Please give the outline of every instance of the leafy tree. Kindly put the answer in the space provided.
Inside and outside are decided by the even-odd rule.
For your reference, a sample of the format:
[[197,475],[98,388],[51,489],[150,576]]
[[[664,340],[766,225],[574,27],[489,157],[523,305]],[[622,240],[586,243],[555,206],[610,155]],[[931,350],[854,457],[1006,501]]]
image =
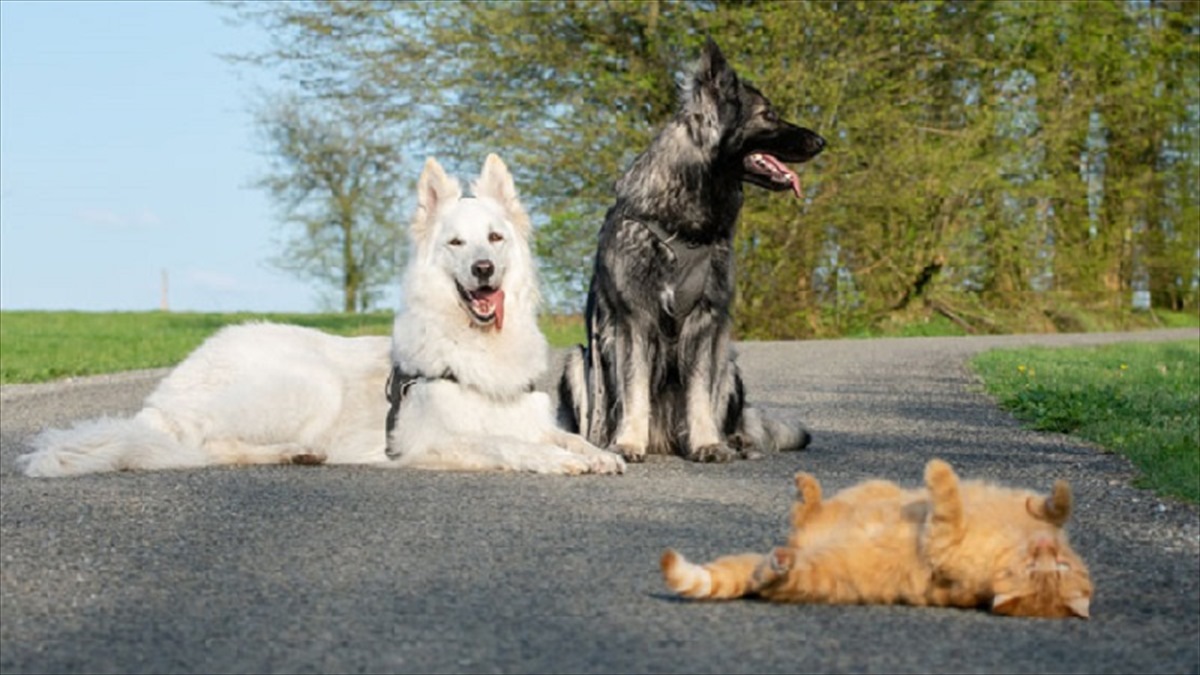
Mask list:
[[264,106],[257,114],[257,124],[265,142],[271,168],[254,183],[267,191],[279,207],[286,227],[281,251],[270,261],[276,266],[339,293],[343,312],[366,311],[376,299],[381,286],[394,282],[402,241],[397,205],[408,182],[400,175],[396,147],[383,125],[350,111],[310,110],[294,100]]
[[1198,175],[1200,171],[1200,3],[1183,0],[1095,0],[1053,3],[992,0],[741,2],[710,1],[437,3],[312,1],[234,4],[236,20],[258,22],[276,38],[272,48],[243,60],[275,71],[308,100],[338,103],[388,123],[398,145],[415,155],[436,154],[457,171],[474,171],[484,153],[498,150],[509,162],[535,218],[548,293],[560,311],[580,311],[597,230],[612,199],[611,186],[675,108],[675,74],[688,66],[706,35],[713,35],[741,74],[767,92],[784,116],[821,132],[830,148],[802,171],[806,198],[798,202],[749,188],[738,239],[737,331],[741,337],[784,338],[845,333],[923,311],[941,314],[969,330],[997,330],[996,313],[1018,316],[1020,328],[1064,326],[1062,307],[1128,309],[1131,290],[1148,288],[1157,307],[1200,307]]

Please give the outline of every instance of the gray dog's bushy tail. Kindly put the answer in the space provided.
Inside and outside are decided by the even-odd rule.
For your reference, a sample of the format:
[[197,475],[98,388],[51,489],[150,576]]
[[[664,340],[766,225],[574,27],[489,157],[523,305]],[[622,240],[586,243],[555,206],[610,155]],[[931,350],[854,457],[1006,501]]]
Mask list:
[[805,449],[811,441],[811,436],[805,428],[798,424],[789,424],[767,415],[755,407],[747,405],[743,410],[742,431],[749,437],[753,444],[762,450],[770,452],[796,451]]

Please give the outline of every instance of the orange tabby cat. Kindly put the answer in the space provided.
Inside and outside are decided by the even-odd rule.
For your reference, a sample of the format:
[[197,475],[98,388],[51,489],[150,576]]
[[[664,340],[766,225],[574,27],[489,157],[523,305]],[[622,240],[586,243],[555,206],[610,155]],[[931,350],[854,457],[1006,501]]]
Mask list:
[[948,463],[935,459],[925,466],[925,489],[906,490],[889,481],[871,480],[846,489],[823,502],[819,482],[806,472],[796,474],[797,498],[792,510],[792,530],[787,545],[766,554],[727,555],[701,567],[668,548],[660,562],[668,587],[689,598],[726,599],[751,595],[782,602],[905,604],[965,607],[987,606],[995,613],[1015,616],[1088,618],[1093,587],[1084,563],[1070,547],[1062,527],[1070,515],[1072,496],[1067,482],[1057,481],[1050,497],[979,481],[960,481]]

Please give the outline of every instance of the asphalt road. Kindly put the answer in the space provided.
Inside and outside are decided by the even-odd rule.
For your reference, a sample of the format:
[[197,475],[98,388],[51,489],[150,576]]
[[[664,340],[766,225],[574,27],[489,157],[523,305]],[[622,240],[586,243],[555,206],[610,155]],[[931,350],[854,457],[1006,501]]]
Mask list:
[[[968,356],[991,346],[1093,344],[1129,340],[1200,339],[1191,329],[1148,333],[742,344],[739,349],[751,399],[783,416],[806,421],[816,438],[810,450],[724,465],[698,465],[662,457],[615,477],[438,474],[345,467],[226,468],[36,480],[14,474],[13,459],[36,429],[88,416],[133,412],[164,370],[0,389],[0,669],[3,673],[330,672],[947,672],[1200,673],[1200,518],[1196,510],[1130,487],[1133,471],[1125,461],[1062,436],[1025,431],[989,401],[963,363]],[[871,475],[917,483],[926,460],[945,457],[966,477],[983,477],[1045,489],[1059,476],[1073,483],[1077,507],[1071,533],[1097,584],[1091,620],[1022,620],[957,609],[772,605],[760,602],[698,603],[677,600],[664,591],[657,567],[658,554],[669,544],[696,558],[770,546],[782,539],[794,471],[814,472],[831,492]]]

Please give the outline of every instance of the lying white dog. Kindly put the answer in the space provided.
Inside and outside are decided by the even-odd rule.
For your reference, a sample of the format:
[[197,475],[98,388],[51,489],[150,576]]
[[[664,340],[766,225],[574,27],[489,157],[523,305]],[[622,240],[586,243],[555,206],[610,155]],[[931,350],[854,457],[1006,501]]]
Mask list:
[[507,168],[498,157],[489,154],[471,199],[462,197],[460,186],[429,158],[418,182],[418,208],[410,228],[410,257],[390,345],[387,337],[340,337],[301,327],[262,323],[227,327],[206,341],[164,379],[133,418],[86,420],[67,430],[46,430],[32,440],[34,450],[17,458],[18,466],[29,476],[47,477],[120,470],[184,468],[226,464],[303,463],[361,463],[448,470],[508,470],[558,474],[623,473],[623,459],[555,426],[550,396],[533,390],[533,383],[547,369],[548,347],[537,325],[538,290],[530,247],[531,227]]

